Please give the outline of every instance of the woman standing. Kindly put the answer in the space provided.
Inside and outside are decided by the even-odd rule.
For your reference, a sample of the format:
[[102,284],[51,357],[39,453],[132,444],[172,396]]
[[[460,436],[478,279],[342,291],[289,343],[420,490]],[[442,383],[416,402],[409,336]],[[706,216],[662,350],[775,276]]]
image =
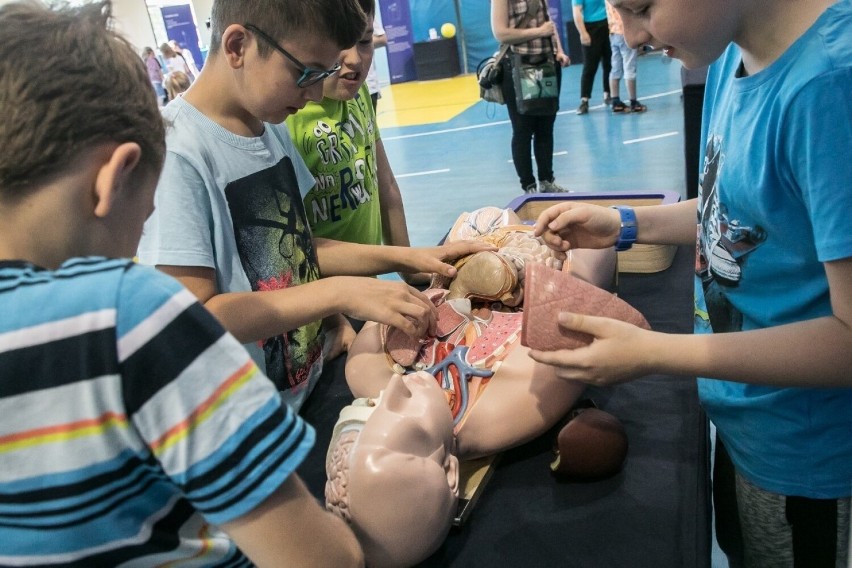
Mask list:
[[163,83],[164,77],[162,67],[152,47],[145,47],[142,56],[145,62],[150,81],[157,95],[159,105],[166,104],[168,100],[164,88]]
[[168,43],[163,43],[159,48],[165,62],[169,74],[178,71],[186,74],[190,78],[190,82],[195,78],[185,59],[177,54]]
[[609,106],[611,100],[609,91],[612,53],[611,48],[605,0],[572,0],[574,23],[579,33],[584,58],[581,79],[581,102],[576,111],[577,115],[583,115],[588,113],[593,83],[599,63],[602,67],[603,71],[602,80],[604,103]]
[[[555,183],[553,168],[553,130],[557,111],[550,115],[526,115],[519,113],[515,98],[515,88],[512,80],[511,57],[506,57],[501,63],[503,70],[502,90],[512,126],[512,138],[511,147],[514,164],[524,193],[547,192],[565,192],[569,191]],[[561,67],[567,66],[571,62],[562,49],[555,26],[548,16],[546,0],[493,0],[491,7],[491,21],[494,37],[501,43],[509,44],[512,52],[531,62],[552,54],[556,62],[557,85],[561,89]],[[534,153],[537,167],[538,185],[533,174],[532,155]]]

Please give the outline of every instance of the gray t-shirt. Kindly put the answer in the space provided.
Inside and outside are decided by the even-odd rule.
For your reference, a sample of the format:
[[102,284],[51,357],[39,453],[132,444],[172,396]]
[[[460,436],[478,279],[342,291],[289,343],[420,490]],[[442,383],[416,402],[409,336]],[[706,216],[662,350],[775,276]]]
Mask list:
[[[138,251],[139,262],[155,265],[193,266],[214,268],[219,293],[272,290],[301,284],[319,279],[319,269],[302,199],[316,182],[293,146],[286,127],[266,123],[264,133],[257,137],[238,136],[220,126],[183,99],[175,99],[163,110],[167,125],[167,154],[155,197],[155,211],[146,222]],[[322,367],[322,323],[318,321],[261,342],[245,346],[293,408],[299,408],[318,380]]]

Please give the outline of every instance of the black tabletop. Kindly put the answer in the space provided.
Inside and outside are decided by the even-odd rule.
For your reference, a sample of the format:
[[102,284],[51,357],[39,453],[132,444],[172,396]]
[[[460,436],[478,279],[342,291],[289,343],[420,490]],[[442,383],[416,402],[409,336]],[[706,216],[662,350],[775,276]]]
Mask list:
[[[711,555],[708,421],[699,406],[694,378],[653,375],[617,387],[588,388],[584,396],[622,421],[629,437],[629,452],[622,472],[610,478],[594,482],[563,482],[554,477],[549,469],[557,428],[524,445],[503,453],[494,473],[464,526],[453,529],[441,549],[420,565],[424,567],[525,567],[709,568]],[[694,247],[680,247],[669,269],[653,274],[619,274],[618,295],[642,312],[656,331],[691,333]],[[328,363],[324,376],[300,413],[317,429],[317,444],[298,471],[313,494],[323,500],[325,453],[340,409],[353,400],[343,377],[343,357]]]

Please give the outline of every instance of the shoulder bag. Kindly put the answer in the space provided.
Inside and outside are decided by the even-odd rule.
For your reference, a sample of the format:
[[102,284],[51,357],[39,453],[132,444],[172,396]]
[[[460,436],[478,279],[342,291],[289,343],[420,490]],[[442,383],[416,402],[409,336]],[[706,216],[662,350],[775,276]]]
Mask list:
[[[510,44],[500,44],[498,51],[493,55],[480,61],[476,70],[476,75],[480,90],[480,98],[486,101],[501,104],[505,104],[502,91],[503,71],[502,61],[506,55],[510,48]],[[527,11],[522,19],[519,23],[518,27],[523,27],[531,17],[535,10],[537,10],[539,2],[536,0],[529,0],[527,7]]]

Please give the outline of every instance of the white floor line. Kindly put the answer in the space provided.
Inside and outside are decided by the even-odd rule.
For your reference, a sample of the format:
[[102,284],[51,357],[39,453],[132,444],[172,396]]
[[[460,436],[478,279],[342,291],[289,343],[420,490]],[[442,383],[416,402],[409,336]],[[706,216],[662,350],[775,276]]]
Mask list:
[[395,177],[398,178],[402,178],[418,176],[429,175],[441,173],[445,173],[450,171],[450,169],[446,169],[432,170],[420,172],[416,172],[405,174],[396,174]]
[[[424,132],[394,136],[382,136],[382,140],[386,141],[412,138],[457,132],[495,126],[509,124],[508,119],[499,121],[461,127]],[[643,99],[651,99],[674,95],[675,94],[679,95],[683,92],[680,89],[671,91],[644,96]],[[560,111],[556,115],[569,114],[575,114],[576,110]],[[601,108],[605,105],[602,104],[593,108]]]
[[679,133],[678,131],[675,131],[657,135],[624,141],[623,144],[627,145],[642,142],[664,138],[678,135]]

